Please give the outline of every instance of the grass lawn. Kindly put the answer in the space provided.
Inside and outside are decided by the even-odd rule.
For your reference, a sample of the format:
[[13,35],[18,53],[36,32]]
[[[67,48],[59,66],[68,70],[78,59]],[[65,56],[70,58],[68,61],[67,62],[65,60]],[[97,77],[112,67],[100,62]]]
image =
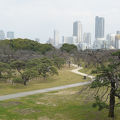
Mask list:
[[90,79],[84,80],[83,81],[83,77],[79,75],[75,74],[69,71],[72,69],[75,69],[73,68],[64,67],[63,69],[59,70],[59,75],[57,76],[53,76],[49,78],[46,80],[40,79],[42,78],[37,78],[33,80],[30,81],[27,86],[26,86],[19,84],[13,85],[9,83],[0,83],[0,95],[2,95],[14,93],[27,91],[40,89],[54,87],[64,85],[71,84],[75,83],[82,82],[89,80]]
[[[58,91],[47,93],[30,96],[13,100],[9,100],[2,102],[0,102],[0,120],[112,120],[107,117],[108,111],[109,110],[106,110],[98,111],[97,108],[93,108],[92,105],[94,98],[93,100],[93,96],[96,91],[96,90],[88,88],[86,86],[83,88],[87,88],[82,92],[80,92],[83,87],[72,88],[63,90],[62,91]],[[120,110],[118,107],[116,110],[116,119],[114,120],[120,120],[120,114],[119,116]]]

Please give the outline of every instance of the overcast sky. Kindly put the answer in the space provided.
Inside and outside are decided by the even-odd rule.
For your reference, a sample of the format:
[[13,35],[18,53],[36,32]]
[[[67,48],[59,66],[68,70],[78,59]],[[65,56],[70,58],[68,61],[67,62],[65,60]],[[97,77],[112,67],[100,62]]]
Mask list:
[[10,31],[14,31],[16,37],[29,38],[33,39],[38,38],[40,38],[41,42],[44,42],[48,40],[48,38],[53,36],[53,30],[56,29],[59,31],[61,36],[65,35],[66,36],[72,36],[73,22],[78,20],[82,22],[83,26],[83,31],[86,32],[91,32],[93,37],[94,36],[94,32],[95,16],[100,16],[105,17],[106,27],[106,33],[115,33],[116,30],[120,30],[120,0],[0,0],[0,29],[6,31],[4,32]]

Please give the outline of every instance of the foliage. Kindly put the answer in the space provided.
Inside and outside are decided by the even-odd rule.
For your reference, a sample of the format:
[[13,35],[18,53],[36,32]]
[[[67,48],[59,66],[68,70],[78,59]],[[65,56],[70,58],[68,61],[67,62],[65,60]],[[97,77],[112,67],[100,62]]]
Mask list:
[[[110,99],[109,104],[109,117],[115,118],[114,117],[114,109],[116,101],[115,102],[115,97],[116,97],[120,98],[120,92],[119,90],[120,86],[119,82],[120,84],[120,63],[119,54],[120,54],[118,51],[117,53],[113,53],[111,57],[112,61],[110,60],[108,64],[107,65],[103,65],[103,63],[100,64],[95,71],[92,72],[95,73],[96,73],[96,78],[94,82],[93,80],[91,87],[94,88],[99,87],[106,86],[106,92],[104,93],[103,94],[101,98],[102,98],[107,94],[109,95],[106,96],[109,96]],[[98,96],[96,101],[98,104],[98,100],[100,103],[100,100]],[[108,90],[110,89],[110,93],[108,94]],[[102,106],[98,106],[101,107],[102,107]],[[103,105],[103,103],[101,104]],[[101,109],[103,108],[99,108]]]
[[23,82],[24,80],[24,84],[25,86],[27,82],[31,79],[35,77],[37,77],[38,74],[37,71],[36,71],[33,69],[26,69],[21,75]]
[[10,48],[16,51],[17,50],[29,50],[42,53],[43,54],[44,54],[49,51],[53,50],[53,46],[50,44],[41,44],[35,41],[27,39],[23,39],[19,38],[18,39],[8,40],[0,41],[0,47],[4,45],[4,46],[7,45],[5,46],[10,46]]
[[7,72],[9,69],[10,68],[8,64],[6,63],[0,62],[0,78],[4,78],[3,77],[2,73],[5,72]]
[[53,60],[55,66],[59,69],[65,64],[65,62],[64,58],[60,57],[54,57]]
[[77,46],[76,46],[72,44],[73,45],[67,44],[63,44],[61,48],[60,47],[61,51],[65,51],[69,53],[75,51],[77,51]]
[[94,104],[93,102],[93,107],[98,107],[99,112],[100,111],[104,109],[105,108],[107,108],[108,110],[109,107],[106,103],[101,100],[99,96],[96,96],[95,98],[96,102]]
[[13,61],[11,64],[11,68],[16,69],[17,69],[18,72],[21,73],[21,70],[24,69],[25,69],[25,62],[24,61],[16,60],[18,61]]
[[47,63],[42,63],[38,65],[37,68],[39,75],[43,77],[45,79],[50,75],[55,75],[56,74],[57,75],[58,74],[57,70],[54,66]]
[[14,83],[19,83],[23,84],[23,79],[20,77],[14,77],[12,81]]
[[54,64],[52,60],[47,58],[42,58],[40,59],[35,59],[27,61],[26,60],[26,64],[24,61],[15,61],[11,63],[11,67],[14,69],[18,69],[17,70],[20,74],[21,78],[23,81],[23,82],[25,86],[27,82],[31,79],[38,76],[38,75],[44,78],[45,79],[51,75],[54,76],[52,75],[57,75],[58,73],[57,69],[54,67]]

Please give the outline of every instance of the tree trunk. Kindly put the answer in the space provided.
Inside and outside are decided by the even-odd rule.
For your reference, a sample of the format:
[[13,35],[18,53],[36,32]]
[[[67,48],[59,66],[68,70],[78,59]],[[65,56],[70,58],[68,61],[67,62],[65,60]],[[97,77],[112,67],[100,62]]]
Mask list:
[[70,69],[71,65],[71,62],[70,61],[68,63]]
[[111,87],[110,96],[110,100],[109,113],[109,117],[114,118],[114,114],[115,100],[115,82],[111,82]]
[[24,86],[28,85],[27,84],[27,81],[25,79],[24,81]]

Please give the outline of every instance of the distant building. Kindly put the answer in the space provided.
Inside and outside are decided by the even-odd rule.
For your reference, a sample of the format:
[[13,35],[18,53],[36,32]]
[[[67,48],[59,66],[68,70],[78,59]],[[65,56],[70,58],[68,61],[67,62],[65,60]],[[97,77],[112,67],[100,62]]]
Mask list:
[[64,43],[73,44],[73,37],[67,37],[63,36],[63,45]]
[[105,21],[103,17],[100,17],[96,16],[95,21],[95,36],[96,40],[98,38],[104,38],[105,28]]
[[77,21],[73,23],[73,36],[77,37],[77,43],[83,42],[82,41],[82,25],[80,21]]
[[120,49],[120,35],[116,35],[115,40],[115,47],[116,49]]
[[94,49],[105,49],[106,47],[106,42],[105,38],[97,38],[95,42],[94,43]]
[[14,32],[9,31],[8,33],[7,31],[7,38],[10,39],[14,39]]
[[91,33],[84,33],[83,38],[83,42],[89,44],[91,44]]
[[79,45],[79,49],[83,50],[90,49],[90,45],[86,43],[80,43]]
[[116,34],[120,34],[120,31],[117,31]]
[[107,40],[108,47],[113,46],[115,49],[115,40],[116,34],[108,34],[106,38]]
[[5,34],[3,30],[0,30],[0,40],[4,40],[5,38]]
[[57,47],[59,45],[60,35],[59,37],[59,32],[55,30],[54,31],[54,40],[53,45]]
[[110,45],[114,47],[115,47],[115,44],[116,34],[111,34],[110,37]]
[[49,38],[48,43],[54,46],[54,39],[53,38]]
[[73,36],[71,37],[67,37],[63,36],[62,40],[62,44],[66,44],[65,43],[69,44],[73,44],[77,46],[78,45],[77,41],[77,37]]

